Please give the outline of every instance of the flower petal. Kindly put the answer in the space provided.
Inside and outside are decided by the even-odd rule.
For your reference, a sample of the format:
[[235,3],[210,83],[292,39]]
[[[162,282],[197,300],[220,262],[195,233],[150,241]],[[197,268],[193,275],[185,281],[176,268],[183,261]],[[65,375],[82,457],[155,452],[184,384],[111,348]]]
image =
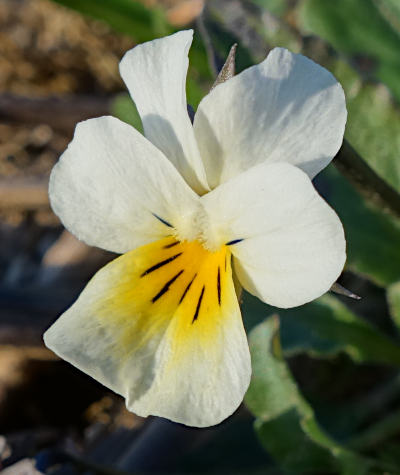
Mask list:
[[73,139],[52,171],[49,188],[49,194],[52,207],[67,229],[88,244],[100,247],[118,253],[122,253],[159,238],[171,234],[171,226],[178,227],[186,221],[198,204],[198,197],[185,182],[173,166],[157,148],[132,127],[112,117],[103,117],[82,122],[77,125]]
[[193,30],[179,32],[167,37],[151,41],[137,46],[126,53],[120,64],[120,73],[127,86],[141,116],[144,129],[145,136],[167,156],[176,167],[188,183],[197,193],[201,194],[208,190],[207,181],[204,168],[198,149],[192,126],[188,114],[185,87],[188,64],[188,52],[192,42]]
[[127,398],[127,408],[142,416],[157,415],[185,424],[202,427],[217,424],[232,413],[240,404],[248,386],[251,372],[249,350],[233,285],[229,249],[225,247],[214,253],[209,252],[198,242],[179,242],[170,237],[139,248],[118,258],[99,271],[84,290],[77,301],[45,334],[45,344],[59,355],[113,390]]
[[200,103],[195,117],[194,128],[201,154],[205,163],[208,181],[212,188],[251,167],[262,162],[286,162],[300,167],[312,178],[331,161],[341,146],[347,114],[343,90],[331,73],[304,56],[292,53],[282,48],[275,48],[263,62],[248,69],[212,90]]
[[318,194],[306,174],[299,169],[289,164],[261,164],[226,183],[201,198],[214,229],[214,233],[230,245],[231,252],[235,256],[234,267],[240,281],[244,288],[267,303],[276,306],[285,308],[301,305],[318,297],[327,291],[341,273],[345,260],[345,240],[341,222],[335,213]]

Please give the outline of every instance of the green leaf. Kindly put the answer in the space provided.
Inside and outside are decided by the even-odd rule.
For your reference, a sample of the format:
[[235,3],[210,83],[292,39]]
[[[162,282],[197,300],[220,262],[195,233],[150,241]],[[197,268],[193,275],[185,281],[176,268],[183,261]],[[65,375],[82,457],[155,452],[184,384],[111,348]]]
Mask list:
[[141,119],[136,107],[129,94],[120,94],[112,101],[110,113],[123,121],[131,125],[136,128],[139,132],[143,133],[143,127]]
[[346,137],[351,144],[376,172],[396,189],[400,192],[400,163],[398,159],[400,152],[400,111],[394,106],[388,91],[382,86],[362,83],[359,77],[352,68],[342,61],[334,61],[330,69],[341,83],[345,90],[348,113],[348,120],[346,128]]
[[381,13],[397,32],[400,33],[400,3],[396,0],[374,0]]
[[[290,356],[298,353],[305,352],[317,356],[327,356],[343,352],[347,353],[357,363],[374,362],[396,366],[400,366],[400,346],[384,335],[377,329],[370,324],[356,316],[335,297],[331,295],[325,295],[317,300],[303,306],[287,310],[279,309],[279,313],[281,324],[281,332],[282,346],[285,356]],[[245,322],[249,313],[254,320],[262,320],[267,314],[271,314],[273,310],[255,298],[246,293],[242,306]]]
[[288,9],[288,1],[286,0],[253,0],[255,4],[256,4],[272,13],[274,15],[278,16],[282,16]]
[[142,3],[131,0],[52,0],[58,3],[99,20],[106,22],[116,31],[129,35],[138,42],[142,42],[147,41],[159,36],[163,36],[172,32],[172,28],[168,24],[163,13],[160,9],[150,8],[145,7]]
[[[340,0],[336,2],[327,2],[323,0],[305,0],[302,5],[299,16],[306,28],[330,42],[337,50],[350,54],[367,54],[377,59],[378,63],[375,76],[388,85],[400,101],[400,83],[398,79],[400,72],[400,35],[394,31],[381,15],[372,0]],[[398,159],[400,151],[400,111],[394,106],[391,96],[384,86],[365,83],[352,67],[340,60],[332,60],[327,66],[335,75],[345,90],[348,115],[346,130],[346,137],[351,144],[378,174],[400,192],[400,163]]]
[[351,447],[358,450],[363,449],[370,449],[380,445],[384,442],[399,434],[400,418],[400,409],[390,411],[387,415],[371,425],[361,433],[352,437],[347,442]]
[[268,452],[282,468],[300,473],[307,473],[314,470],[320,473],[337,472],[357,475],[367,473],[371,463],[358,455],[343,448],[321,429],[316,420],[312,409],[302,396],[282,356],[279,339],[279,319],[276,315],[261,323],[250,332],[249,339],[253,371],[251,384],[244,401],[252,413],[256,416],[255,429],[261,443]]
[[395,283],[394,283],[387,288],[387,295],[390,313],[394,321],[400,330],[400,281]]
[[[249,343],[251,351],[252,365],[253,374],[251,384],[245,399],[246,404],[253,414],[264,421],[275,418],[279,415],[285,413],[290,409],[297,406],[303,402],[297,390],[297,387],[290,374],[282,357],[279,335],[279,316],[273,315],[255,327],[249,334]],[[280,384],[275,384],[278,380]]]
[[347,269],[366,275],[377,284],[384,287],[400,279],[400,225],[399,221],[384,213],[371,204],[367,203],[342,175],[331,165],[317,177],[320,183],[329,204],[335,209],[343,224],[345,231],[347,243]]
[[400,99],[400,85],[398,79],[400,67],[400,57],[398,53],[400,49],[400,36],[391,26],[381,14],[373,0],[338,0],[334,1],[318,0],[305,0],[302,5],[299,16],[305,29],[323,38],[333,45],[336,50],[352,55],[358,55],[369,56],[369,60],[361,62],[361,68],[368,67],[369,73],[374,75],[389,86],[398,99]]
[[[371,325],[355,315],[336,298],[330,295],[326,295],[316,301],[302,307],[281,312],[282,326],[285,333],[285,354],[293,353],[308,347],[311,353],[320,354],[342,351],[346,352],[353,360],[360,363],[369,362],[377,362],[400,367],[400,346]],[[303,327],[302,338],[297,338],[302,333],[296,334],[292,331],[297,327]],[[308,334],[312,334],[312,340],[303,338]]]

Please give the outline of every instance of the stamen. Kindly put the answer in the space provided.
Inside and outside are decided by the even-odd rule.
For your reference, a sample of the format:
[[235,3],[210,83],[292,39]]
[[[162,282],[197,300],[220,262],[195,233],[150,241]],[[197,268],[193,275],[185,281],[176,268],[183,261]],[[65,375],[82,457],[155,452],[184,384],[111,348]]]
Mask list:
[[179,301],[179,305],[182,302],[190,288],[193,282],[197,275],[197,273],[196,273],[185,289],[184,292],[181,297]]
[[196,309],[192,322],[192,325],[197,319],[199,314],[200,308],[204,293],[205,289],[205,286],[203,286],[201,293],[199,297],[199,298]]
[[182,270],[179,272],[167,282],[157,294],[156,296],[152,298],[152,302],[154,303],[163,295],[168,291],[171,285],[184,271],[185,270]]
[[149,268],[141,274],[141,278],[142,277],[158,269],[167,264],[168,264],[177,258],[181,255],[182,255],[182,252],[175,255],[156,264]]

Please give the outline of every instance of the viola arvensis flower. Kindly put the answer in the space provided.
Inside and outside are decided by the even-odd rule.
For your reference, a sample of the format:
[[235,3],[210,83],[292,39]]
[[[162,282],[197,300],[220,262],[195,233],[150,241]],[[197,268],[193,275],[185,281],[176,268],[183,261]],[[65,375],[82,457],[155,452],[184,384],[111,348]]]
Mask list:
[[332,74],[309,59],[276,47],[261,64],[250,68],[214,88],[199,104],[193,126],[187,113],[185,85],[192,31],[185,31],[137,46],[126,54],[120,65],[121,74],[141,115],[145,136],[114,117],[93,118],[77,125],[73,140],[52,171],[49,190],[52,207],[69,231],[88,244],[123,254],[95,274],[78,299],[45,334],[46,345],[65,359],[127,399],[127,408],[143,417],[152,414],[197,427],[217,424],[239,407],[249,383],[251,372],[249,351],[233,280],[233,272],[244,289],[271,305],[282,307],[299,306],[325,293],[339,276],[345,262],[345,242],[343,228],[336,214],[316,192],[310,179],[328,164],[341,146],[346,118],[344,93]]

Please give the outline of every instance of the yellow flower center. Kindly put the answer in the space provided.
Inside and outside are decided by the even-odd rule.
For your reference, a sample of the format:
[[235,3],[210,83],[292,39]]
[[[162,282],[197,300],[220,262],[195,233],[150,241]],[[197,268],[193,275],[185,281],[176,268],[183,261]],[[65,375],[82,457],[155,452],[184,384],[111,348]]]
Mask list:
[[231,262],[231,253],[228,246],[224,245],[214,252],[208,250],[198,241],[179,241],[171,236],[141,247],[118,258],[124,261],[124,272],[114,277],[120,280],[115,283],[105,302],[110,311],[103,306],[98,314],[100,319],[112,319],[112,325],[120,334],[121,350],[123,354],[137,350],[138,346],[143,345],[157,334],[163,334],[173,320],[176,347],[178,354],[186,346],[191,337],[203,340],[205,345],[213,339],[214,329],[231,311],[233,305],[238,305],[232,279]]

